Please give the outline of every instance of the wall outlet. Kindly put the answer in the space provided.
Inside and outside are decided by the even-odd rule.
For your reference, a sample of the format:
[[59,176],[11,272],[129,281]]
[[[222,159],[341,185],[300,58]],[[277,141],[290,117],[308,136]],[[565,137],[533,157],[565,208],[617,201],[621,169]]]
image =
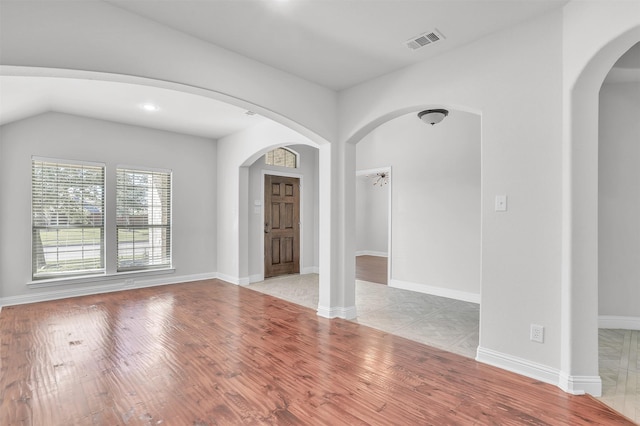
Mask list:
[[544,342],[544,327],[540,325],[532,324],[531,323],[530,336],[530,340],[535,342],[542,343]]
[[132,279],[126,279],[124,285],[127,287],[133,287],[134,285],[134,280]]

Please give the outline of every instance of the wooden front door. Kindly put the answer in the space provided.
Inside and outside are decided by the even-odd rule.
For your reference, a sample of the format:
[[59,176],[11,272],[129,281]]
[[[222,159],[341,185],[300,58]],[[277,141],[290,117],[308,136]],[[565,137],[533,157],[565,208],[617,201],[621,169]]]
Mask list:
[[265,225],[264,229],[265,235],[265,278],[287,274],[299,273],[300,205],[300,187],[298,178],[269,175],[265,175]]

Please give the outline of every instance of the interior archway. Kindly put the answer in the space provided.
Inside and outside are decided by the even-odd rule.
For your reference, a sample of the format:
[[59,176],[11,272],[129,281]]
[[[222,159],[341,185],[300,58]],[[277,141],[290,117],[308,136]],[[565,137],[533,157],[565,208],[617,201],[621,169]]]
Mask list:
[[[358,170],[391,169],[392,194],[391,207],[391,238],[388,256],[391,271],[388,286],[420,293],[439,296],[480,306],[480,294],[481,160],[481,120],[479,114],[451,108],[449,116],[441,123],[433,126],[424,123],[417,118],[416,113],[431,106],[413,107],[391,112],[363,127],[349,142],[356,145],[354,180],[349,185],[356,186],[355,175]],[[455,320],[446,316],[454,312],[435,312],[425,303],[422,314],[416,306],[416,318],[401,312],[402,306],[390,306],[389,324],[382,323],[383,310],[375,311],[358,309],[358,322],[391,331],[391,327],[408,338],[412,328],[426,329],[426,312],[433,314],[431,326],[444,317],[451,327],[445,334],[455,335],[460,345],[456,347],[445,339],[438,342],[434,337],[413,335],[426,343],[475,358],[478,341],[479,313],[476,309],[475,335],[472,347],[466,346],[471,333],[461,321],[456,331]],[[353,222],[357,230],[360,218],[356,217],[354,205]],[[375,252],[378,248],[365,248],[358,246],[359,251]],[[356,288],[356,294],[366,298],[362,290]]]
[[598,125],[599,91],[606,76],[616,61],[640,39],[640,26],[618,36],[593,54],[578,76],[569,93],[565,109],[565,131],[563,151],[563,190],[564,194],[563,225],[562,328],[562,340],[560,387],[570,393],[589,393],[597,396],[601,395],[602,385],[598,370],[598,176]]

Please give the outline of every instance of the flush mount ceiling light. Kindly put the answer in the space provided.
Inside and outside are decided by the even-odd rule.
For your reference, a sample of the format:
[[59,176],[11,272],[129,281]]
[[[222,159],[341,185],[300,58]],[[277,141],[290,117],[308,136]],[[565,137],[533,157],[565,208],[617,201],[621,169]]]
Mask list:
[[418,118],[419,118],[426,123],[434,125],[442,121],[448,114],[448,110],[444,109],[431,109],[429,110],[425,110],[418,113]]
[[152,103],[144,103],[140,105],[140,108],[146,111],[151,112],[155,112],[159,110],[160,108],[156,105]]

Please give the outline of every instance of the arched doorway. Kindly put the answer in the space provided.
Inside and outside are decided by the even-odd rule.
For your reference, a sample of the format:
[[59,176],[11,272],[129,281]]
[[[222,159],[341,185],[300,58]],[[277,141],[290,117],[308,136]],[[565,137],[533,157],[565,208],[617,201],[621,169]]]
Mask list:
[[[391,227],[388,258],[391,269],[387,286],[408,291],[415,296],[413,301],[380,297],[387,302],[367,305],[380,290],[360,281],[356,283],[356,304],[358,308],[358,322],[471,357],[475,357],[478,344],[480,290],[481,166],[481,119],[479,114],[452,109],[443,123],[431,126],[421,122],[415,114],[428,107],[415,107],[397,112],[376,122],[356,140],[355,159],[356,170],[391,170]],[[457,300],[460,311],[457,316],[454,307],[439,309],[428,303],[434,296],[448,301]],[[358,217],[354,214],[355,229],[359,229],[362,221],[367,221],[373,213]],[[355,254],[366,248],[357,246]],[[430,327],[434,334],[425,333]]]
[[[577,394],[588,393],[600,396],[602,385],[598,370],[598,160],[598,120],[599,92],[605,77],[617,60],[630,48],[640,40],[640,25],[613,36],[611,41],[602,47],[594,47],[592,52],[581,52],[581,58],[566,61],[565,66],[580,69],[575,78],[565,75],[565,93],[563,153],[563,223],[562,288],[561,292],[562,308],[561,356],[560,387],[568,392]],[[587,25],[590,21],[581,14],[580,25]],[[570,50],[570,42],[565,48]]]

